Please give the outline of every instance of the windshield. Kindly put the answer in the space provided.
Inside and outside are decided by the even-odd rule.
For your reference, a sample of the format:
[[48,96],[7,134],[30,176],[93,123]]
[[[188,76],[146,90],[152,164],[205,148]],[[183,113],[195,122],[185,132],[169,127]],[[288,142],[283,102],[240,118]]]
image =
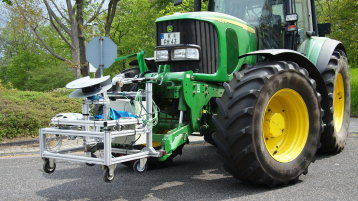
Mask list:
[[248,23],[256,27],[259,45],[259,49],[284,48],[284,30],[285,24],[284,16],[285,4],[286,0],[210,0],[209,5],[209,11],[218,12],[228,14],[243,20]]
[[231,15],[241,19],[255,26],[259,25],[261,19],[273,14],[283,17],[284,13],[283,12],[283,0],[210,0],[209,5],[209,11],[219,12]]

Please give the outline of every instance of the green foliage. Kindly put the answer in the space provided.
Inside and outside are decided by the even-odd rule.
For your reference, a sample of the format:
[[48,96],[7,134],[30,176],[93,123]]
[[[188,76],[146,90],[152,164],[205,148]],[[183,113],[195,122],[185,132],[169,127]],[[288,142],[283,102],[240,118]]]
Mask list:
[[348,55],[349,63],[354,66],[358,66],[358,34],[356,34],[358,31],[358,1],[354,0],[316,0],[318,21],[320,23],[331,23],[332,27],[331,28],[332,33],[327,36],[329,37],[341,41],[345,47]]
[[[119,4],[117,14],[112,25],[111,38],[118,46],[118,56],[123,56],[139,52],[140,50],[144,50],[146,54],[145,57],[152,57],[154,52],[156,37],[155,19],[159,17],[177,12],[182,12],[193,11],[194,0],[184,0],[182,5],[174,6],[173,1],[163,0],[150,1],[146,0],[122,0]],[[114,75],[129,67],[129,60],[114,63],[109,69],[105,70],[105,74]],[[205,3],[203,7],[207,7]]]
[[[158,16],[159,8],[154,5],[151,1],[145,0],[123,0],[119,2],[117,13],[112,25],[111,38],[118,46],[118,56],[123,56],[139,52],[139,51],[144,50],[146,53],[146,57],[150,57],[153,56],[153,52],[155,45],[155,25],[154,21]],[[117,62],[109,69],[104,72],[108,74],[114,75],[127,68],[128,68],[128,60],[124,61]]]
[[[73,74],[66,64],[55,59],[40,47],[36,42],[36,38],[33,36],[31,31],[17,26],[15,22],[10,21],[5,28],[0,29],[0,36],[3,40],[0,46],[1,53],[0,56],[0,80],[8,84],[12,84],[15,88],[23,90],[28,90],[43,91],[61,87],[74,78]],[[46,27],[43,27],[38,30],[44,33],[46,41],[58,49],[58,52],[67,50],[61,45],[61,40]]]
[[160,16],[163,16],[173,14],[176,12],[183,12],[188,11],[186,12],[193,11],[194,9],[194,0],[183,0],[183,3],[177,6],[174,6],[173,1],[169,1],[164,8],[159,12]]
[[351,115],[356,116],[358,116],[358,65],[357,68],[352,68],[350,69],[350,73],[351,91]]
[[14,89],[8,89],[0,85],[0,141],[4,138],[11,138],[21,136],[37,136],[39,128],[48,126],[50,119],[56,114],[64,112],[80,112],[81,106],[81,99],[71,99],[67,97],[70,91],[66,89],[58,89],[47,93],[30,91],[21,91]]
[[2,2],[8,4],[8,5],[12,5],[12,4],[11,0],[2,0]]

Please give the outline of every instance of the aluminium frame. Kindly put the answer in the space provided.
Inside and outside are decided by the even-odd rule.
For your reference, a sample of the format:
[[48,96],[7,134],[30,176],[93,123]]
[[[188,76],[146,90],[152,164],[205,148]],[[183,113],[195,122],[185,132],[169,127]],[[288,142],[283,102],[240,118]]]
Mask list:
[[[84,117],[84,120],[67,120],[63,119],[50,122],[55,125],[61,125],[80,126],[83,130],[68,129],[64,129],[60,127],[42,128],[39,130],[40,150],[40,154],[43,159],[48,159],[50,168],[55,168],[55,160],[66,160],[106,166],[110,169],[110,173],[113,174],[116,164],[140,159],[140,167],[144,167],[148,157],[161,157],[162,153],[154,149],[152,139],[153,141],[152,125],[145,123],[140,119],[129,119],[109,120],[105,119],[101,121],[90,120],[89,109],[92,104],[104,106],[104,117],[108,117],[109,103],[110,102],[106,91],[103,95],[103,100],[93,101],[84,98],[82,105],[82,113]],[[70,139],[72,136],[81,137],[84,139],[84,143],[82,147],[78,147],[54,152],[47,149],[46,143],[48,134],[51,134],[59,136],[66,136]],[[112,139],[117,137],[128,136],[137,134],[145,134],[146,138],[146,144],[144,148],[140,150],[133,150],[114,148],[112,146]],[[146,117],[147,123],[152,117],[153,91],[151,81],[143,80],[138,80],[141,81],[145,81],[145,91],[142,92],[146,100],[146,107],[147,113]],[[89,139],[97,139],[97,141],[103,142],[103,158],[95,158],[91,157],[91,153],[86,150],[86,146],[94,143]],[[117,129],[120,127],[127,125],[142,125],[142,128],[137,128],[133,130],[120,130],[111,131],[111,128],[117,126]],[[122,92],[120,93],[110,95],[113,97],[134,96],[133,92]],[[77,151],[82,148],[85,152],[85,156],[69,154],[70,151]],[[122,155],[114,157],[111,153],[118,153]],[[137,81],[137,78],[133,78],[129,82]],[[90,130],[90,126],[94,128]]]

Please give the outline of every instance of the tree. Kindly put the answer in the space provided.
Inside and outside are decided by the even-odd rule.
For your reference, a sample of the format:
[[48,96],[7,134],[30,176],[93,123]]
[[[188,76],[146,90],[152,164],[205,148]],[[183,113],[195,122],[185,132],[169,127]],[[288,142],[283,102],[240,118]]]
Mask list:
[[[53,0],[42,0],[42,4],[37,0],[24,0],[22,1],[14,0],[14,10],[18,12],[18,15],[22,17],[26,23],[34,33],[41,45],[56,58],[70,64],[74,68],[76,69],[75,74],[78,79],[81,74],[85,76],[89,75],[85,52],[86,30],[89,26],[98,16],[104,12],[103,7],[105,0],[101,0],[101,2],[90,3],[93,1],[85,0],[76,0],[73,4],[71,0],[66,0],[66,5],[64,6],[59,4]],[[53,28],[58,35],[64,42],[71,51],[71,58],[61,55],[53,49],[50,45],[46,43],[42,35],[38,31],[38,27],[42,24],[50,23]],[[110,0],[107,9],[107,15],[105,23],[105,32],[106,34],[110,32],[111,27],[116,11],[117,5],[120,0]],[[39,13],[37,9],[45,6],[46,14]],[[85,15],[86,12],[94,8],[95,12],[91,15]],[[42,15],[41,19],[38,15]]]
[[316,0],[318,19],[319,23],[331,23],[331,33],[327,36],[336,39],[342,42],[345,47],[347,51],[350,64],[354,66],[358,66],[358,35],[356,34],[358,31],[358,1],[348,0]]
[[[38,45],[38,42],[36,37],[30,29],[18,25],[19,21],[11,15],[9,15],[9,20],[4,28],[0,28],[0,80],[4,83],[22,90],[35,90],[37,91],[50,90],[54,88],[62,87],[69,81],[73,80],[73,72],[64,63],[59,60],[53,59],[52,55],[48,54],[45,49]],[[50,44],[54,47],[56,51],[63,49],[63,45],[49,27],[42,27],[38,28],[39,33],[44,36],[46,43]]]

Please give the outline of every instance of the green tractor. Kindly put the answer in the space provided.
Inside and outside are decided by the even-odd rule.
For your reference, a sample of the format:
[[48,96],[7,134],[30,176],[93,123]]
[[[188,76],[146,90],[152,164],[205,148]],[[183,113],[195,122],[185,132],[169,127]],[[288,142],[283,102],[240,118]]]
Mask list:
[[[163,75],[161,86],[154,86],[154,99],[171,117],[184,118],[176,129],[186,129],[179,133],[201,132],[207,142],[215,145],[227,171],[236,178],[248,182],[273,186],[285,184],[296,181],[301,174],[306,174],[308,166],[315,160],[316,152],[335,154],[342,151],[346,143],[348,132],[350,112],[350,85],[347,58],[343,45],[338,41],[322,37],[330,31],[329,24],[317,24],[314,0],[209,0],[207,12],[178,13],[156,19],[157,39],[157,46],[155,50],[155,61],[159,68],[157,73]],[[159,118],[156,131],[173,129],[164,118]],[[201,0],[195,0],[195,11],[201,11]],[[176,5],[182,1],[175,1]]]
[[[141,94],[143,90],[148,90],[146,101],[147,120],[145,129],[140,128],[137,132],[146,132],[148,137],[141,145],[125,145],[126,137],[113,143],[107,133],[112,132],[117,136],[123,135],[122,127],[113,121],[90,121],[92,117],[88,117],[89,109],[85,107],[83,114],[87,120],[81,130],[63,130],[65,134],[74,133],[79,136],[104,136],[104,146],[98,146],[96,150],[104,149],[104,160],[97,158],[89,160],[83,157],[75,156],[70,157],[46,151],[44,132],[55,133],[59,131],[53,129],[41,130],[40,135],[45,172],[53,173],[55,166],[54,161],[48,158],[68,159],[105,165],[105,181],[109,182],[113,179],[115,163],[124,162],[139,172],[145,171],[147,160],[139,157],[155,158],[157,162],[168,162],[181,153],[185,144],[189,143],[188,136],[199,132],[206,141],[216,146],[225,169],[236,178],[246,182],[271,186],[278,186],[296,182],[301,174],[307,174],[309,164],[315,160],[316,152],[335,154],[342,151],[347,140],[350,112],[350,85],[347,58],[343,45],[338,41],[322,37],[330,31],[329,24],[317,24],[314,0],[208,0],[208,11],[201,12],[201,0],[195,0],[195,12],[174,14],[156,19],[157,45],[154,52],[154,59],[144,59],[144,52],[116,59],[120,60],[137,56],[136,64],[139,68],[128,69],[120,74],[123,77],[134,77],[131,84],[118,83],[121,90],[116,88],[109,96],[115,101],[115,94]],[[106,102],[86,98],[84,104],[96,102],[106,106]],[[102,124],[88,133],[88,128]],[[76,121],[70,121],[71,125],[77,125]],[[128,134],[135,135],[137,130],[132,131]],[[88,155],[92,157],[93,152],[87,151]],[[176,0],[174,4],[180,4],[181,0]],[[104,92],[98,84],[98,91]],[[129,147],[142,150],[128,150]],[[100,78],[99,83],[108,78]],[[139,139],[133,138],[135,144]]]

